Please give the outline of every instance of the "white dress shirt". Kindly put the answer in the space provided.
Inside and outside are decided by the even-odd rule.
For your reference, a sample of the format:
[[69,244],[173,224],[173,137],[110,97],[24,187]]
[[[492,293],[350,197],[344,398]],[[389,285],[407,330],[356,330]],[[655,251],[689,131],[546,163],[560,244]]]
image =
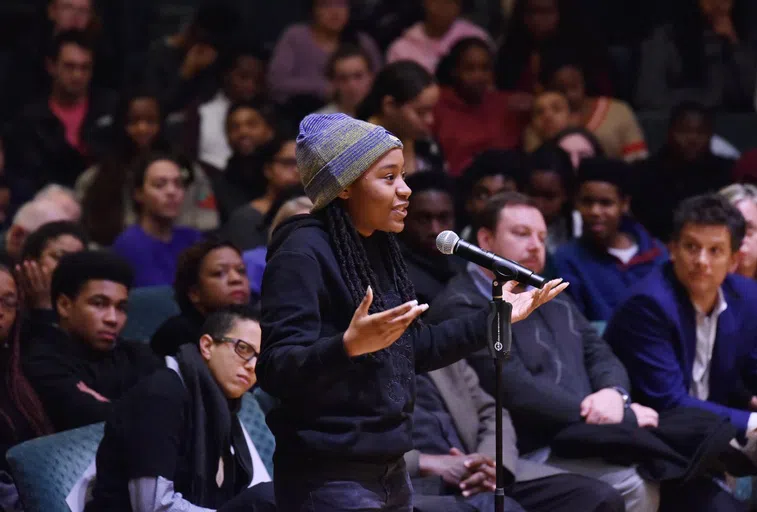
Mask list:
[[200,119],[199,134],[198,159],[215,167],[220,170],[224,170],[232,152],[227,140],[225,127],[227,114],[230,107],[230,101],[220,90],[213,99],[199,106],[198,110]]

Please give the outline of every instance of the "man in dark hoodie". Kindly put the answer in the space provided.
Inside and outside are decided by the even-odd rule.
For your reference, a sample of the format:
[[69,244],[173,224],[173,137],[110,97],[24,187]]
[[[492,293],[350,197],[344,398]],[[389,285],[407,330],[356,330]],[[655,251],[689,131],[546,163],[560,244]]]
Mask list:
[[436,249],[436,237],[442,231],[454,229],[455,214],[453,189],[449,178],[444,172],[424,172],[415,174],[407,178],[407,184],[413,192],[407,211],[404,230],[400,235],[402,253],[408,267],[408,272],[414,286],[419,301],[429,304],[451,279],[464,268],[464,262],[456,256],[449,257],[442,254]]
[[53,274],[51,284],[51,298],[58,317],[58,324],[48,326],[32,342],[24,362],[25,374],[36,390],[55,429],[61,431],[103,421],[110,415],[113,401],[119,398],[142,378],[150,374],[161,365],[145,343],[120,341],[119,335],[127,319],[126,308],[133,275],[128,263],[113,254],[96,251],[85,251],[67,255],[61,260]]

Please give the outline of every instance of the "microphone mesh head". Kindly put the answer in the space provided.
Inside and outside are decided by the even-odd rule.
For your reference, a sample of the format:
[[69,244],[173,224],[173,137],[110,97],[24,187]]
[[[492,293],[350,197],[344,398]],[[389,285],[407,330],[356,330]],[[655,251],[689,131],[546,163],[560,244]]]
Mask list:
[[439,251],[445,255],[449,255],[453,254],[455,246],[459,240],[459,236],[455,232],[447,230],[442,232],[437,236],[436,241],[436,246]]

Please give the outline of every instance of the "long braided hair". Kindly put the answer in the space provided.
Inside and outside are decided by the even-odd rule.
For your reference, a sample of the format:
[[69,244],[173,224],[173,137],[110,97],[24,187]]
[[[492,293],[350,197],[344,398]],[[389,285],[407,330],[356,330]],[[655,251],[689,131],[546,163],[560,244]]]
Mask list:
[[[342,199],[336,199],[324,208],[325,219],[342,273],[351,295],[356,309],[364,297],[369,285],[375,293],[369,312],[374,313],[386,310],[387,306],[381,294],[387,290],[381,290],[377,276],[371,266],[359,235],[342,203]],[[416,299],[415,291],[409,276],[406,264],[401,254],[395,235],[381,232],[376,234],[386,238],[380,243],[382,260],[386,262],[390,276],[393,276],[400,296],[403,302],[411,301]]]

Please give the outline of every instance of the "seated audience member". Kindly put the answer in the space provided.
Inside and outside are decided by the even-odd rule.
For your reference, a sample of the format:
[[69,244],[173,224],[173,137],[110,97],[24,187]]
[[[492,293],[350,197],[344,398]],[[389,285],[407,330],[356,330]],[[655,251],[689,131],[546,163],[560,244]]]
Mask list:
[[580,235],[580,225],[576,225],[581,216],[574,215],[573,207],[574,173],[569,155],[558,146],[551,144],[546,144],[526,157],[525,167],[527,175],[524,189],[525,193],[531,197],[547,223],[548,229],[548,236],[546,243],[548,252],[553,253],[561,245]]
[[108,252],[85,251],[68,255],[61,260],[52,276],[51,297],[59,322],[47,329],[44,335],[33,340],[25,356],[24,371],[39,395],[56,431],[60,431],[104,421],[111,412],[112,402],[118,399],[140,379],[152,373],[161,363],[144,343],[122,341],[119,337],[127,318],[126,310],[133,274],[127,262]]
[[323,114],[344,113],[354,118],[357,114],[357,109],[370,91],[375,76],[372,67],[370,55],[361,47],[350,44],[340,45],[331,57],[327,65],[327,76],[330,81],[333,92],[332,101],[317,112]]
[[226,222],[233,211],[264,193],[266,183],[263,175],[262,164],[256,150],[273,140],[276,136],[276,122],[272,106],[258,102],[244,102],[230,106],[226,121],[226,136],[232,151],[231,156],[222,172],[211,171],[217,206],[223,222]]
[[578,170],[576,194],[576,207],[582,219],[582,237],[568,242],[555,252],[554,261],[559,275],[570,283],[568,293],[584,316],[591,321],[607,321],[625,296],[629,288],[668,258],[667,251],[661,243],[650,236],[643,227],[629,216],[630,199],[628,189],[630,169],[623,161],[600,158],[589,158],[582,161]]
[[146,85],[152,90],[159,92],[161,104],[167,114],[181,111],[199,100],[211,97],[218,87],[218,59],[229,46],[239,22],[239,14],[226,2],[219,2],[215,0],[203,0],[193,14],[190,22],[178,33],[160,39],[152,44],[147,54],[148,58],[144,72]]
[[439,233],[446,230],[453,230],[455,221],[454,192],[451,180],[441,171],[430,171],[416,174],[407,178],[407,185],[413,192],[408,204],[405,228],[400,235],[402,253],[408,268],[408,275],[414,286],[419,303],[430,303],[445,286],[449,280],[465,267],[463,261],[456,256],[447,256],[439,252],[436,247],[436,238]]
[[133,197],[135,208],[139,217],[138,223],[126,229],[116,240],[113,245],[113,251],[127,260],[135,271],[134,286],[138,287],[170,284],[175,276],[177,256],[186,248],[198,241],[202,233],[192,228],[176,226],[185,194],[185,167],[181,161],[170,155],[157,153],[149,155],[136,169],[133,186]]
[[746,184],[733,184],[721,190],[720,195],[724,197],[740,211],[746,222],[745,235],[736,257],[737,261],[736,265],[730,271],[752,279],[757,278],[757,186]]
[[42,309],[47,310],[52,310],[52,305],[50,293],[50,283],[51,277],[60,260],[68,254],[84,251],[88,244],[88,239],[83,229],[79,224],[68,221],[58,221],[45,224],[28,236],[22,249],[20,263],[16,268],[27,305],[30,310]]
[[757,185],[757,149],[752,149],[745,151],[735,163],[732,169],[732,181],[736,183],[742,183],[754,185]]
[[746,434],[757,428],[757,388],[757,316],[753,313],[757,298],[757,283],[742,276],[729,274],[745,233],[745,220],[738,210],[723,198],[715,195],[705,195],[686,199],[676,211],[670,248],[671,262],[652,272],[634,288],[608,324],[605,337],[628,370],[636,398],[660,411],[680,406],[706,409],[728,419]]
[[512,14],[509,18],[507,34],[498,52],[496,66],[497,84],[500,89],[519,91],[531,94],[545,84],[539,84],[542,63],[550,52],[558,48],[571,54],[580,56],[584,69],[590,71],[587,81],[590,89],[598,91],[601,95],[611,95],[613,87],[610,78],[610,67],[607,49],[603,42],[598,40],[596,27],[587,26],[586,20],[590,19],[577,4],[566,0],[515,0]]
[[0,359],[0,371],[3,377],[0,389],[2,396],[2,414],[0,418],[0,477],[3,483],[3,492],[0,498],[0,508],[4,510],[23,510],[11,476],[6,454],[9,449],[17,444],[36,437],[52,433],[52,428],[39,399],[25,376],[21,366],[21,320],[23,308],[19,287],[10,268],[0,264],[0,343],[3,349]]
[[[622,159],[628,162],[648,157],[648,153],[644,135],[633,111],[625,102],[606,96],[589,96],[586,89],[585,72],[581,64],[575,55],[563,55],[559,51],[555,57],[544,63],[541,81],[547,86],[561,91],[567,98],[570,106],[572,125],[585,128],[597,138],[605,155],[611,158]],[[526,146],[537,147],[544,141],[536,140],[535,133],[525,133]]]
[[[656,511],[659,498],[658,486],[641,479],[633,468],[617,467],[598,461],[565,461],[551,456],[548,448],[552,438],[561,428],[584,421],[591,424],[603,423],[638,422],[640,426],[656,426],[657,416],[653,410],[628,402],[629,379],[621,363],[568,298],[559,297],[523,321],[513,325],[512,359],[504,366],[504,405],[511,415],[516,431],[520,452],[538,462],[544,462],[601,479],[623,494],[628,511]],[[544,218],[531,199],[515,192],[492,197],[476,220],[478,245],[540,273],[545,264],[547,228]],[[431,323],[489,307],[493,274],[469,262],[466,271],[450,281],[447,288],[432,305],[426,320]],[[493,394],[496,386],[492,358],[486,348],[467,359],[477,373],[484,390]]]
[[233,104],[263,99],[265,87],[265,62],[258,50],[247,48],[238,48],[221,57],[221,87],[211,99],[188,110],[187,130],[185,151],[202,163],[210,166],[215,169],[224,169],[232,153],[225,132],[225,127],[229,109]]
[[[413,440],[415,449],[405,455],[408,472],[413,481],[415,495],[449,495],[457,497],[460,511],[488,512],[494,510],[493,490],[496,482],[494,455],[497,432],[495,426],[495,399],[481,388],[476,372],[463,360],[446,367],[416,376],[416,402],[413,411]],[[506,510],[516,512],[625,511],[623,499],[612,487],[596,479],[568,473],[547,465],[518,458],[515,433],[507,411],[503,411],[503,458],[508,486]]]
[[430,73],[435,73],[439,61],[461,40],[467,38],[475,38],[484,41],[489,48],[493,48],[493,43],[485,30],[471,22],[460,17],[462,9],[462,0],[423,0],[424,19],[409,27],[401,37],[392,43],[387,50],[387,62],[390,63],[401,60],[412,60],[423,66]]
[[[93,242],[101,246],[110,246],[123,230],[137,221],[131,197],[131,183],[134,177],[134,167],[151,152],[170,151],[170,146],[163,125],[163,114],[157,98],[154,94],[144,91],[137,91],[124,97],[117,109],[114,124],[114,143],[110,151],[100,159],[98,164],[87,169],[77,180],[75,188],[77,196],[82,203],[84,225]],[[181,215],[177,224],[193,227],[202,231],[214,230],[219,225],[219,217],[215,208],[210,180],[201,166],[196,164],[191,166]]]
[[598,139],[590,132],[583,128],[568,128],[558,133],[553,139],[552,142],[569,154],[574,171],[577,170],[582,159],[590,157],[597,157],[605,156],[604,152]]
[[682,3],[671,24],[658,27],[640,44],[635,99],[636,106],[643,110],[666,110],[682,100],[698,101],[709,107],[730,111],[746,112],[752,109],[755,89],[755,81],[754,24],[745,10],[752,8],[752,2],[735,0],[702,1]]
[[265,244],[267,239],[266,232],[263,222],[272,205],[283,191],[290,187],[299,185],[300,181],[295,154],[295,139],[277,138],[258,149],[255,154],[259,161],[257,165],[262,170],[265,186],[260,195],[247,204],[240,207],[233,213],[223,230],[227,238],[242,251],[248,250]]
[[436,74],[441,87],[441,94],[434,113],[434,135],[441,145],[452,176],[459,176],[478,153],[491,149],[512,149],[519,145],[524,120],[520,114],[511,110],[509,94],[494,90],[493,57],[490,44],[483,40],[475,38],[467,38],[458,42],[442,60]]
[[524,150],[531,152],[540,147],[539,141],[551,141],[562,131],[572,126],[570,114],[570,108],[567,97],[561,92],[553,89],[546,89],[535,97],[532,108],[530,121],[525,130]]
[[518,150],[487,150],[477,155],[471,164],[466,168],[458,179],[459,190],[457,212],[458,217],[457,224],[462,227],[461,237],[471,242],[475,237],[471,238],[472,232],[471,224],[472,220],[483,208],[490,197],[501,192],[516,192],[522,186],[523,174],[523,156]]
[[16,213],[10,226],[3,236],[4,250],[12,260],[19,261],[24,243],[29,235],[46,223],[72,219],[65,209],[58,203],[47,200],[35,200],[24,204]]
[[91,500],[86,507],[87,512],[129,509],[144,512],[175,511],[242,510],[260,511],[257,501],[273,494],[271,485],[253,487],[271,479],[254,445],[249,438],[237,414],[241,405],[241,397],[256,383],[255,368],[260,349],[261,333],[258,314],[238,305],[212,313],[201,328],[202,336],[183,345],[176,356],[168,359],[168,367],[157,371],[139,383],[116,404],[97,452],[96,465],[97,471]]
[[239,250],[228,242],[220,240],[204,240],[184,250],[179,257],[173,286],[175,298],[182,313],[165,321],[152,336],[150,344],[154,352],[160,356],[174,355],[182,344],[190,343],[199,338],[202,325],[209,313],[234,304],[248,304],[250,299],[250,290],[244,263]]
[[73,187],[75,181],[107,143],[107,132],[112,122],[113,98],[109,95],[90,90],[93,62],[93,50],[87,35],[82,32],[71,31],[58,34],[52,47],[48,69],[52,78],[51,95],[24,107],[12,136],[13,140],[11,158],[15,169],[28,174],[37,189],[51,182]]
[[268,87],[272,97],[279,103],[295,100],[306,101],[311,104],[324,103],[330,98],[330,86],[326,74],[328,60],[341,44],[347,43],[356,44],[370,55],[372,70],[377,71],[381,66],[382,57],[376,44],[367,34],[355,32],[349,25],[350,7],[348,0],[310,0],[310,22],[294,24],[285,30],[277,42],[272,55],[268,71]]
[[[313,202],[305,195],[303,187],[293,187],[282,193],[277,201],[270,209],[263,224],[267,229],[268,236],[267,240],[270,241],[272,234],[280,224],[289,218],[298,215],[309,214],[313,207]],[[253,249],[243,252],[242,256],[247,270],[252,295],[255,300],[260,300],[263,274],[266,266],[267,246],[262,245]]]
[[666,143],[655,155],[639,163],[635,173],[636,185],[633,191],[631,209],[636,217],[652,235],[666,243],[670,240],[673,224],[673,213],[682,200],[696,195],[715,192],[730,183],[733,161],[713,155],[710,146],[714,125],[714,114],[699,103],[681,103],[672,110],[669,121]]
[[75,222],[79,222],[81,218],[81,206],[72,189],[56,184],[48,184],[36,193],[32,200],[48,200],[57,204],[65,212],[67,219]]
[[406,174],[418,171],[444,168],[444,159],[436,142],[431,138],[434,119],[433,113],[439,99],[440,91],[432,75],[418,64],[411,61],[398,61],[384,67],[378,75],[369,94],[358,110],[358,118],[382,126],[402,140]]

